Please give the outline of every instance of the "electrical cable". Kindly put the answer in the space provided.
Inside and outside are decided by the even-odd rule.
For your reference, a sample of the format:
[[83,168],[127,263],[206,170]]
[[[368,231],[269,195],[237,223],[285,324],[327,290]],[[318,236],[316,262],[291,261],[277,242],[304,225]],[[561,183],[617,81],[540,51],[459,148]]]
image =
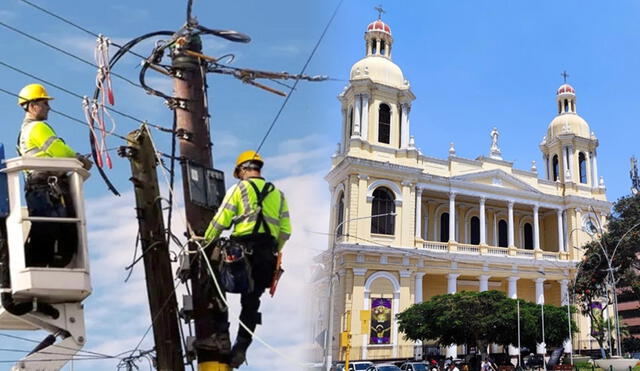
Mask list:
[[[89,125],[84,121],[69,115],[65,113],[51,108],[50,111],[69,119],[76,123],[89,127]],[[10,91],[3,88],[0,88],[0,92],[2,92],[8,95],[18,98],[20,96]],[[111,135],[112,135],[123,140],[127,141],[127,138],[123,136],[116,133],[112,133]]]
[[[42,7],[27,0],[19,0],[59,20],[88,34],[97,38],[101,36],[101,35],[94,32],[77,24]],[[126,51],[131,54],[144,59],[145,57],[142,55],[137,53],[130,50]],[[117,48],[121,49],[124,47],[112,41],[111,40],[110,44]]]
[[[83,349],[77,350],[77,349],[54,344],[53,346],[61,349],[72,350],[84,353],[95,356],[113,359],[120,359],[120,355],[127,352],[122,352],[115,356],[110,355],[86,350],[81,350]],[[39,344],[41,341],[36,340],[8,334],[0,333],[0,336],[29,342]]]
[[[321,34],[312,51],[304,64],[299,74],[299,75],[303,75],[316,52],[319,46],[327,32],[334,19],[344,0],[340,0],[340,1],[333,12],[329,20]],[[292,94],[300,80],[300,78],[296,78],[294,83],[290,91],[287,95],[275,117],[257,148],[255,153],[259,153],[261,149],[276,123],[288,102]]]
[[[47,85],[53,87],[79,99],[84,99],[84,97],[76,92],[70,90],[60,85],[20,69],[5,62],[0,60],[0,65],[19,73],[34,79]],[[123,117],[128,118],[138,123],[146,122],[147,125],[154,128],[164,132],[172,133],[172,130],[163,126],[147,122],[129,114],[118,110],[114,108],[110,107],[105,107],[109,110]]]
[[[29,34],[5,23],[0,20],[0,25],[12,31],[30,39],[44,45],[72,58],[83,63],[98,69],[98,66],[91,62],[85,59],[79,57],[63,49],[43,40]],[[128,78],[116,73],[112,73],[112,75],[117,77],[122,80],[127,82],[132,85],[137,87],[141,87],[141,86]]]
[[180,280],[174,279],[177,283],[172,291],[161,306],[156,314],[152,319],[151,323],[137,344],[135,348],[131,351],[129,356],[124,358],[131,357],[138,349],[146,337],[153,327],[154,323],[158,319],[160,314],[162,314],[164,309],[170,301],[176,294],[176,290],[179,284],[180,284]]
[[[154,32],[148,33],[133,39],[128,42],[119,50],[111,58],[108,65],[110,70],[112,70],[116,64],[125,53],[140,42],[149,38],[168,34],[173,35],[173,33],[169,31],[156,31]],[[105,173],[102,167],[98,166],[97,169],[99,174],[108,188],[113,194],[118,196],[120,195],[118,191]],[[89,135],[92,158],[97,162],[99,161],[99,157],[96,139],[92,132]],[[92,99],[97,102],[100,94],[100,89],[96,88]],[[104,75],[98,79],[98,84],[101,84],[105,76]],[[114,76],[118,76],[116,74],[112,73]]]
[[[175,162],[176,142],[177,142],[175,134],[172,135],[171,152],[171,158],[169,174],[170,174],[169,189],[173,190],[174,185],[175,171]],[[167,231],[168,235],[173,235],[171,227],[172,227],[173,200],[173,192],[170,191],[168,201],[169,199],[169,206],[167,218]],[[175,133],[177,129],[177,114],[176,110],[173,110],[173,124],[172,131]]]

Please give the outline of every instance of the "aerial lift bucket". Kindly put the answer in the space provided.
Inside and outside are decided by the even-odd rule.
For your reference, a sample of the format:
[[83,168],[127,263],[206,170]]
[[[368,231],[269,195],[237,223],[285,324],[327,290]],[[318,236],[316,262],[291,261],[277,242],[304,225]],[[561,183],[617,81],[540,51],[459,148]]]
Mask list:
[[[83,346],[86,342],[82,301],[91,294],[90,274],[88,258],[83,189],[83,183],[90,175],[75,158],[35,158],[19,157],[2,161],[0,177],[0,287],[0,330],[46,330],[51,334],[31,353],[13,366],[12,370],[40,370],[53,371],[61,369]],[[23,171],[35,171],[55,174],[56,178],[64,177],[68,181],[71,200],[75,213],[69,217],[29,216],[24,200],[21,182]],[[64,266],[49,265],[29,266],[27,254],[37,252],[38,247],[28,243],[30,230],[35,226],[54,225],[76,226],[62,230],[78,235],[70,240],[78,243],[72,247],[72,255]],[[0,157],[4,160],[4,150],[0,146]],[[32,252],[26,252],[27,245]],[[57,337],[61,342],[55,343]]]

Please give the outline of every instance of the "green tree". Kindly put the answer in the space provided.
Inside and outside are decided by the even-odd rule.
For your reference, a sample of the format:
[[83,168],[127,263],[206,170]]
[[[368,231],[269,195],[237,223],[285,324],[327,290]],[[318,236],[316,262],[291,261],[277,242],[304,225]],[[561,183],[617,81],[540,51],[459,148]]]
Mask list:
[[[594,239],[583,246],[585,253],[578,269],[573,289],[576,295],[577,304],[581,313],[590,317],[594,337],[602,350],[608,341],[606,336],[614,336],[604,329],[604,323],[600,317],[600,311],[606,311],[613,300],[612,296],[614,291],[610,284],[611,278],[617,287],[635,293],[640,299],[640,280],[636,271],[640,267],[637,255],[640,251],[640,195],[621,197],[615,203],[611,214],[607,219],[607,230],[603,231],[602,227],[595,225],[592,231]],[[610,259],[612,271],[610,277],[609,263]]]
[[[504,293],[497,291],[473,292],[464,291],[459,293],[435,296],[430,300],[412,306],[397,316],[400,331],[404,333],[406,338],[414,341],[432,339],[443,345],[458,344],[474,345],[480,349],[491,343],[505,345],[518,343],[517,328],[517,309],[516,300],[507,298]],[[521,345],[532,348],[542,340],[541,323],[541,305],[520,300]],[[551,346],[560,346],[568,336],[567,308],[545,305],[545,342]],[[575,333],[576,326],[572,322],[572,329]]]

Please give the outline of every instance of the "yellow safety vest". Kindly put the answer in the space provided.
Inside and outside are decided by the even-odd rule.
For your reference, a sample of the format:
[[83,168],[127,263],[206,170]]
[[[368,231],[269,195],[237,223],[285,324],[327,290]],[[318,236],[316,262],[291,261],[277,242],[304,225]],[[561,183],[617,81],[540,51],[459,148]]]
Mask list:
[[[227,192],[218,211],[210,223],[205,233],[205,242],[208,243],[220,236],[223,230],[235,226],[231,236],[244,236],[252,234],[258,220],[258,195],[249,182],[253,182],[261,193],[267,183],[263,178],[252,178],[240,182],[230,188]],[[291,234],[291,227],[288,208],[284,195],[281,191],[274,188],[274,190],[268,193],[262,202],[262,213],[270,233],[278,243],[278,250],[281,250],[284,244],[289,238]],[[257,233],[266,233],[264,226],[260,225]]]
[[32,157],[54,157],[58,158],[75,157],[77,153],[60,138],[58,138],[54,130],[46,122],[28,119],[24,119],[18,141],[18,152],[21,156]]

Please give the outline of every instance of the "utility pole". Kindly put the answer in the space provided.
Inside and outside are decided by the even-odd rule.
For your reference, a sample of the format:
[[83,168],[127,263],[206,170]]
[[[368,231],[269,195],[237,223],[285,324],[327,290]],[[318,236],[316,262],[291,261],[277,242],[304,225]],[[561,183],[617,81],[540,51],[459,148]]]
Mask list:
[[148,296],[152,321],[158,370],[165,371],[184,371],[184,365],[177,312],[177,303],[174,284],[172,278],[171,262],[164,224],[156,170],[157,161],[154,149],[151,142],[147,127],[143,125],[140,129],[133,131],[127,136],[128,146],[122,154],[130,159],[132,174],[131,180],[135,190],[137,218],[139,225],[139,237],[142,249],[142,256],[144,263]]
[[[191,183],[199,181],[198,177],[205,177],[208,169],[212,168],[211,144],[208,121],[208,113],[205,107],[205,79],[206,69],[203,61],[197,57],[189,54],[188,51],[200,53],[202,49],[200,37],[187,34],[180,42],[182,46],[173,50],[172,59],[175,106],[177,123],[176,134],[179,139],[179,146],[182,165],[183,187],[187,222],[189,228],[187,232],[189,238],[192,233],[202,237],[214,214],[212,209],[193,202]],[[196,253],[190,254],[190,258],[196,261],[189,262],[193,301],[193,315],[196,339],[205,339],[213,334],[213,315],[209,307],[213,299],[207,295],[206,284],[210,278],[196,244],[190,243],[189,250]],[[210,366],[226,363],[215,351],[196,349],[198,364],[203,370]],[[206,169],[199,173],[190,167],[192,166]]]

